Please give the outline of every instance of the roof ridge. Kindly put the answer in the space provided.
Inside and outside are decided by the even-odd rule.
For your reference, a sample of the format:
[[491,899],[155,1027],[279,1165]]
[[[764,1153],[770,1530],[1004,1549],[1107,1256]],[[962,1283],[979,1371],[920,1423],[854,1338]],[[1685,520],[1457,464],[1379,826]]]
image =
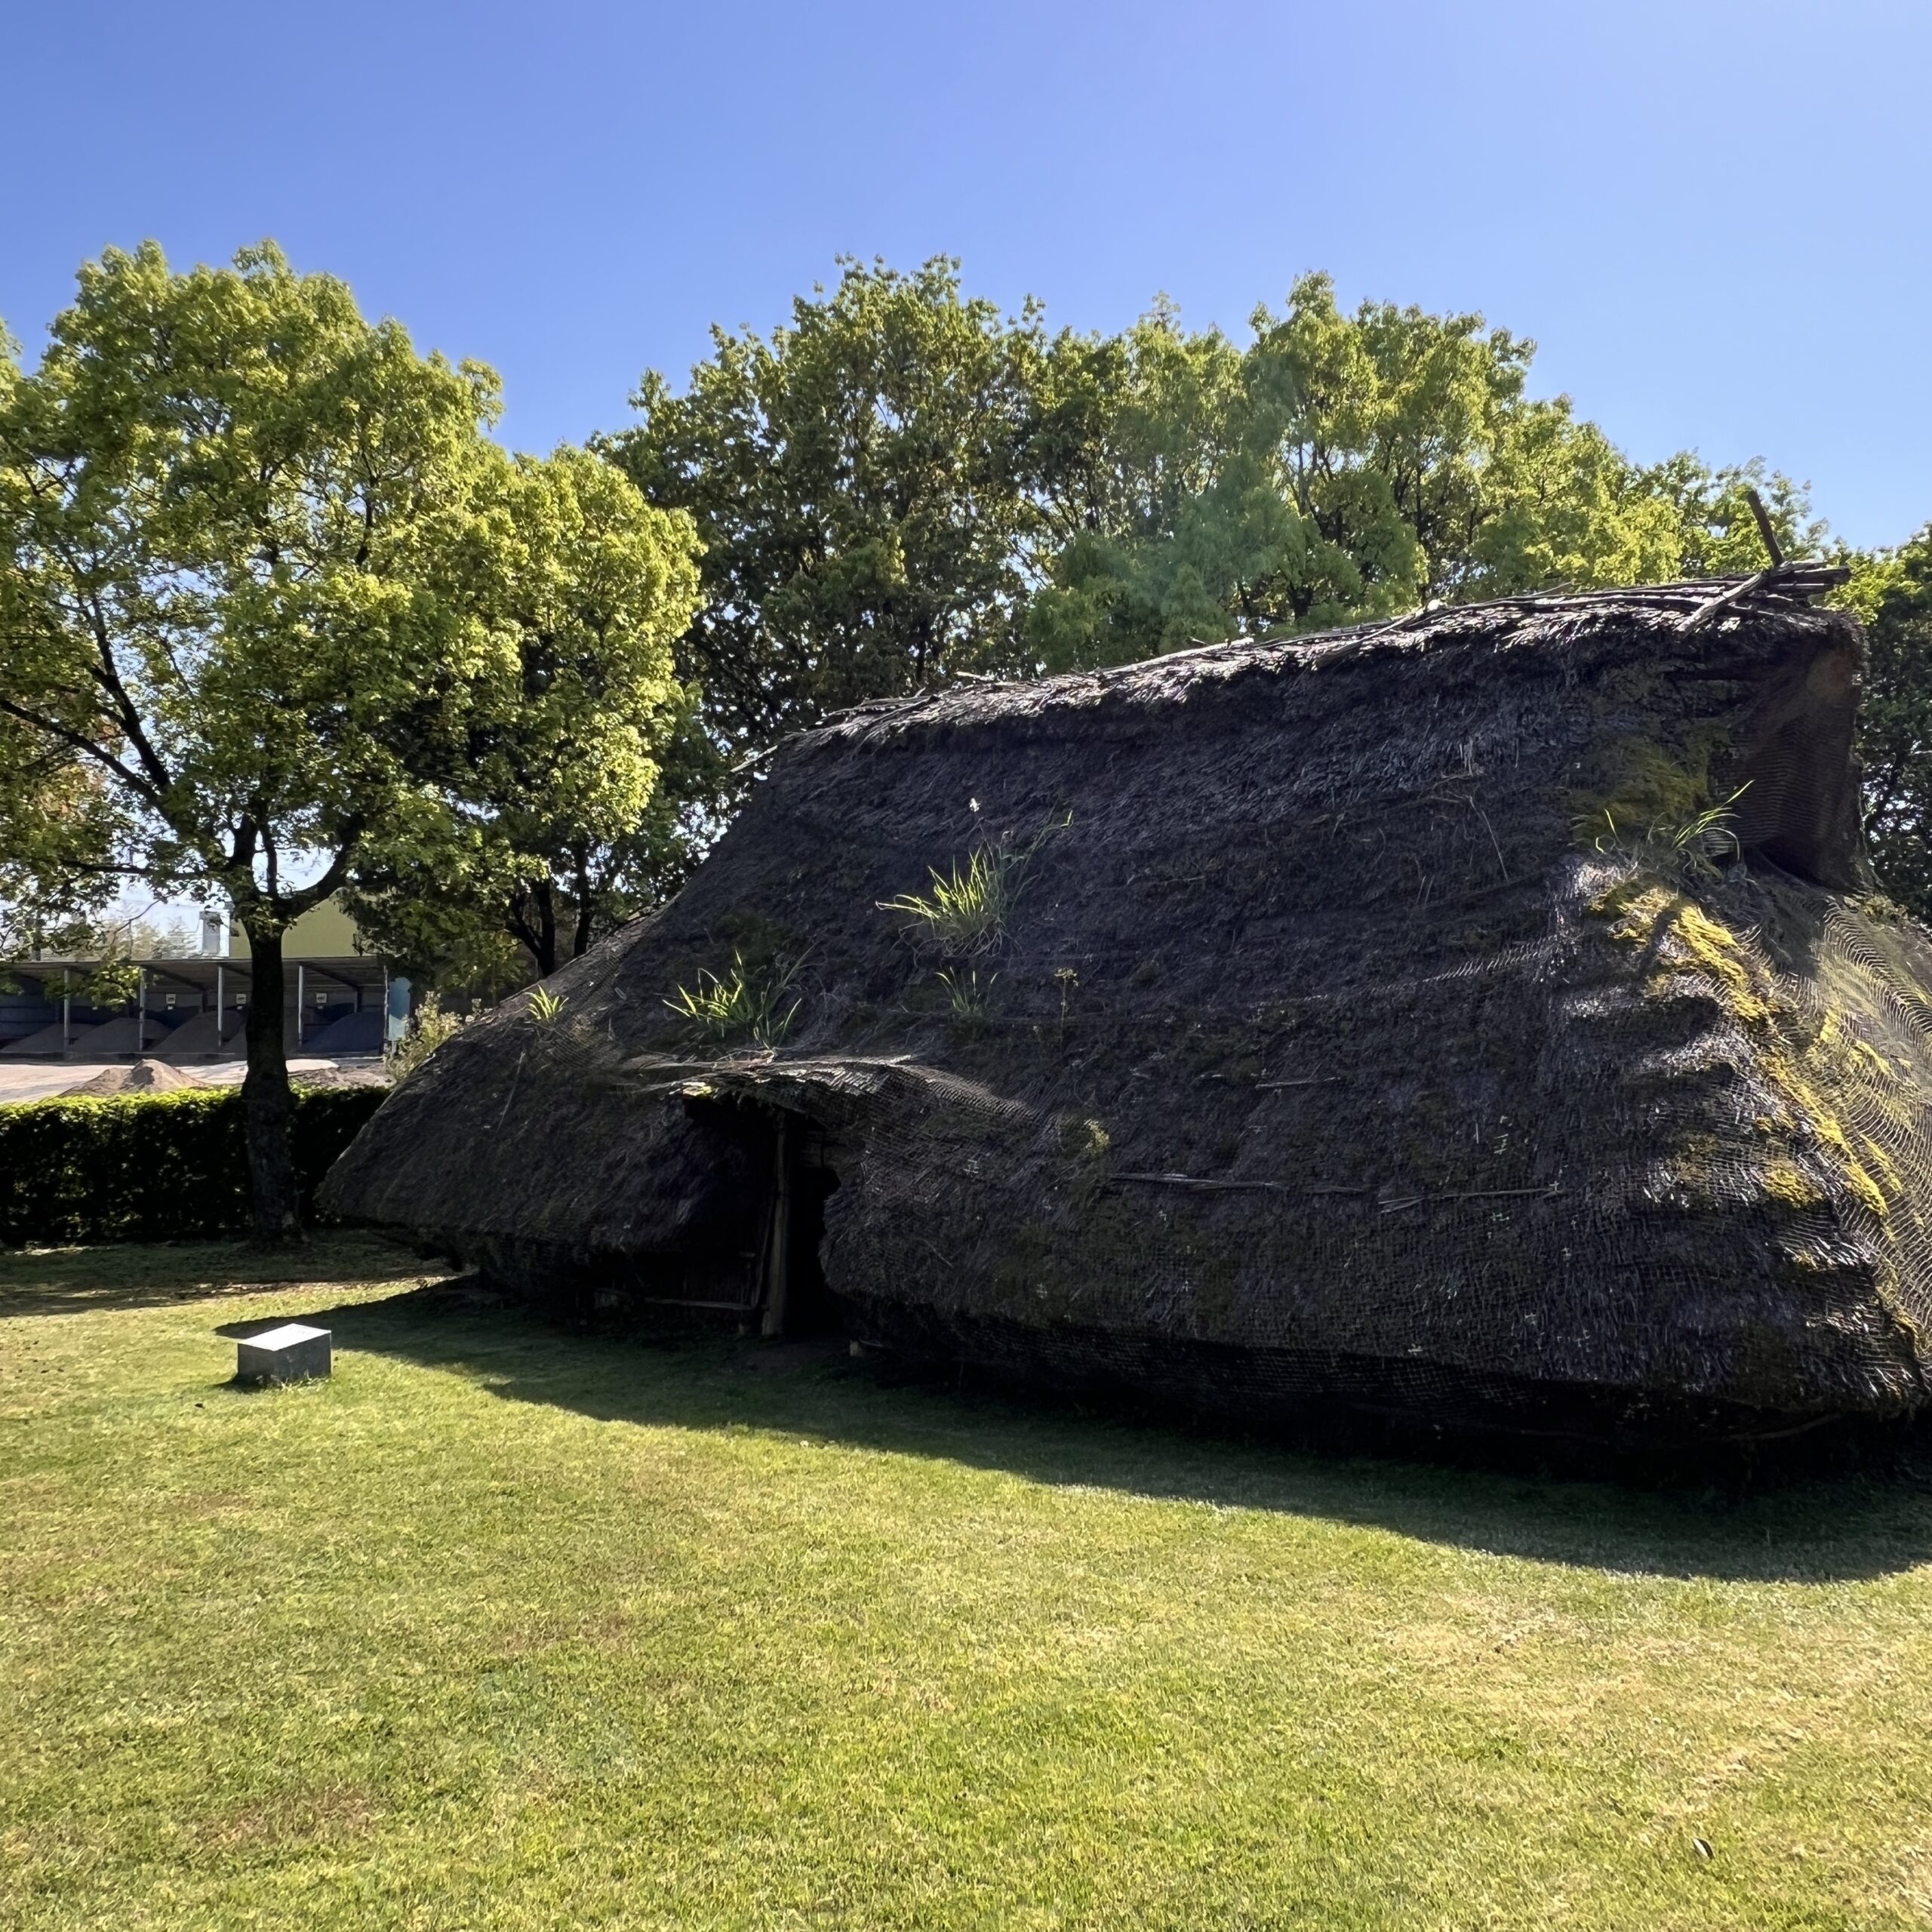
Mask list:
[[[1140,677],[1162,666],[1270,651],[1290,653],[1309,660],[1309,668],[1347,661],[1372,641],[1432,624],[1506,611],[1533,615],[1631,606],[1684,614],[1678,629],[1692,629],[1721,611],[1767,598],[1786,606],[1808,605],[1819,593],[1847,580],[1847,567],[1821,559],[1796,559],[1753,574],[1687,578],[1660,583],[1575,590],[1549,589],[1462,603],[1433,601],[1395,617],[1367,620],[1318,632],[1194,641],[1180,649],[1115,664],[1031,676],[957,673],[958,680],[898,697],[875,699],[834,712],[795,735],[803,740],[955,702],[972,687],[1006,691],[1087,679],[1106,685]],[[768,753],[746,761],[763,764]]]

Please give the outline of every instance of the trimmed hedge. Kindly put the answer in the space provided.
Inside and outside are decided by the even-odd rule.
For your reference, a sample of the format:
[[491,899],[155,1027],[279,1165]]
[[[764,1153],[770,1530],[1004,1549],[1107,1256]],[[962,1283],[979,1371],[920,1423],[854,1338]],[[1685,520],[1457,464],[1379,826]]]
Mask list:
[[[250,1195],[242,1096],[238,1088],[106,1098],[61,1098],[0,1106],[0,1245],[54,1244],[194,1238],[236,1231],[250,1223]],[[358,1087],[296,1091],[292,1145],[306,1217],[322,1176],[386,1095],[383,1088]]]

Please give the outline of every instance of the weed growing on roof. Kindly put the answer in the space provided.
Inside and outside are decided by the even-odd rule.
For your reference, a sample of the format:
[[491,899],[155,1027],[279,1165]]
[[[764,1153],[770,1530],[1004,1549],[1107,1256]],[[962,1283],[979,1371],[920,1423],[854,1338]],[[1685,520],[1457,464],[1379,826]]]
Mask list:
[[1580,842],[1589,842],[1599,854],[1620,851],[1657,860],[1695,876],[1717,877],[1721,861],[1741,857],[1741,847],[1735,830],[1736,804],[1749,787],[1749,781],[1723,801],[1676,820],[1652,820],[1640,832],[1632,825],[1620,825],[1612,808],[1605,807],[1599,815],[1578,820],[1574,828]]
[[1023,847],[1014,848],[1002,842],[976,848],[962,865],[955,860],[946,873],[931,868],[929,890],[925,894],[906,894],[877,903],[878,910],[900,916],[902,931],[915,945],[958,960],[982,955],[999,943],[1020,894],[1028,866],[1046,838],[1072,823],[1070,812],[1064,819],[1047,826]]
[[728,973],[721,976],[700,968],[696,989],[679,986],[665,1004],[705,1039],[720,1044],[743,1039],[765,1049],[776,1046],[789,1032],[801,1002],[795,998],[786,1005],[785,999],[798,971],[798,962],[782,966],[776,962],[761,970],[748,967],[741,952],[736,952]]
[[1072,994],[1078,985],[1078,975],[1072,967],[1062,967],[1053,974],[1060,991],[1060,1011],[1059,1029],[1060,1043],[1064,1045]]
[[553,1024],[561,1014],[566,1004],[565,998],[545,987],[539,986],[531,995],[528,1010],[532,1019],[538,1024],[546,1026]]
[[935,976],[948,995],[951,1015],[955,1023],[968,1028],[976,1027],[984,1021],[992,988],[1000,976],[997,972],[989,974],[983,983],[976,968],[941,971]]
[[1027,855],[1001,848],[976,848],[962,866],[955,860],[948,873],[931,869],[930,891],[923,894],[905,894],[878,903],[878,909],[900,916],[903,930],[915,942],[949,958],[967,958],[983,954],[998,942],[1019,896]]
[[402,1038],[385,1051],[385,1067],[392,1081],[400,1084],[459,1031],[466,1023],[463,1017],[442,1009],[439,995],[432,992],[425,995]]

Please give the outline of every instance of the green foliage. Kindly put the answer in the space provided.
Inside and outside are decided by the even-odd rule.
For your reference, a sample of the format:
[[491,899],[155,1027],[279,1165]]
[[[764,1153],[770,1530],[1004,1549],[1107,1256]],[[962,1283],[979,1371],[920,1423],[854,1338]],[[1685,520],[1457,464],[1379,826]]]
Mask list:
[[802,1001],[795,998],[786,1002],[801,964],[771,962],[761,968],[748,965],[742,952],[737,952],[728,972],[723,977],[700,968],[696,989],[679,986],[665,1004],[704,1041],[717,1044],[743,1041],[766,1050],[776,1047],[789,1032]]
[[1163,306],[1118,339],[1060,339],[1048,364],[1072,444],[1054,475],[1060,546],[1027,614],[1029,642],[1049,669],[1124,661],[1203,640],[1278,635],[1390,614],[1432,599],[1466,600],[1558,586],[1583,589],[1730,569],[1747,547],[1752,570],[1764,561],[1743,492],[1753,481],[1766,489],[1795,555],[1816,540],[1820,527],[1803,525],[1801,492],[1760,466],[1714,473],[1688,455],[1650,471],[1634,466],[1563,398],[1531,398],[1524,387],[1535,346],[1471,314],[1441,315],[1375,302],[1343,315],[1326,275],[1298,280],[1281,315],[1257,309],[1252,346],[1240,350],[1217,331],[1189,336]]
[[96,849],[160,882],[223,891],[242,913],[285,923],[336,888],[345,868],[297,890],[280,873],[297,851],[342,860],[373,826],[408,816],[418,797],[412,764],[455,720],[490,648],[449,581],[450,561],[475,541],[469,493],[492,448],[481,432],[497,408],[494,377],[417,355],[397,325],[365,323],[340,282],[296,274],[271,247],[244,251],[232,269],[173,274],[150,244],[83,267],[78,302],[56,320],[40,368],[12,384],[0,417],[0,709],[39,748],[67,747],[89,777]]
[[[301,912],[343,888],[371,940],[419,975],[495,989],[528,975],[505,954],[513,941],[541,974],[658,898],[689,865],[694,825],[661,783],[667,766],[703,773],[715,757],[693,727],[697,694],[675,676],[671,648],[697,604],[696,538],[688,518],[651,508],[613,466],[579,451],[510,458],[485,432],[497,412],[497,379],[482,367],[418,355],[398,324],[365,322],[341,282],[295,272],[270,245],[244,251],[230,268],[174,274],[153,245],[90,263],[32,375],[0,354],[0,890],[16,924],[42,927],[97,907],[117,875],[233,904],[262,973],[271,973],[279,935]],[[278,1035],[251,1037],[256,1090],[286,1092]],[[259,1174],[275,1174],[274,1107],[257,1107]]]
[[402,1038],[385,1050],[384,1061],[392,1082],[399,1084],[455,1035],[466,1023],[463,1016],[445,1010],[439,995],[432,990],[422,998]]
[[1863,775],[1865,830],[1875,872],[1884,892],[1921,920],[1932,919],[1932,525],[1889,555],[1861,559],[1844,598],[1863,618],[1870,651],[1863,682],[1858,754]]
[[75,992],[87,1004],[100,1011],[111,1011],[137,1004],[140,995],[140,971],[126,937],[117,935],[103,947],[92,971],[75,983]]
[[903,930],[915,943],[948,957],[962,959],[983,954],[998,943],[1020,892],[1028,854],[984,844],[974,850],[962,867],[956,860],[946,874],[931,868],[930,890],[924,894],[904,894],[878,903],[878,909],[900,916]]
[[[8,1183],[0,1192],[0,1245],[181,1239],[242,1228],[251,1214],[245,1108],[238,1088],[105,1098],[59,1099],[0,1106],[0,1168]],[[293,1157],[305,1212],[324,1174],[385,1097],[379,1088],[297,1090],[291,1139]]]
[[553,1024],[561,1015],[567,1003],[566,998],[547,987],[540,986],[531,992],[528,1004],[528,1011],[534,1023],[546,1026]]
[[703,543],[703,607],[681,645],[681,675],[703,685],[707,722],[725,743],[755,748],[835,708],[918,688],[954,669],[1014,663],[1018,614],[1026,591],[1023,554],[1035,523],[1022,472],[1042,334],[1033,311],[1008,321],[991,303],[962,297],[955,263],[937,257],[912,275],[846,262],[835,289],[794,302],[791,323],[764,337],[713,331],[713,351],[680,396],[653,371],[634,399],[642,422],[611,441],[610,452],[654,505],[691,513]]
[[[481,695],[514,680],[513,652],[472,595],[472,580],[498,543],[485,487],[507,462],[484,432],[497,411],[496,378],[481,367],[418,355],[399,325],[366,322],[340,281],[296,273],[272,245],[243,251],[230,268],[174,273],[155,244],[87,263],[35,371],[0,381],[0,714],[54,786],[53,806],[12,780],[0,780],[0,841],[45,894],[118,875],[196,897],[226,896],[251,939],[258,984],[276,975],[281,932],[344,884],[365,844],[434,843],[449,808],[436,780],[464,746]],[[250,1036],[262,1232],[287,1227],[294,1213],[286,1153],[287,1087],[278,1029]]]
[[710,727],[728,743],[753,749],[838,706],[923,688],[964,668],[1029,673],[1121,663],[1210,639],[1281,635],[1398,613],[1423,603],[1758,568],[1764,558],[1744,491],[1759,488],[1792,555],[1823,540],[1798,488],[1758,463],[1715,470],[1687,453],[1648,469],[1632,463],[1564,399],[1527,393],[1534,344],[1481,318],[1368,301],[1345,314],[1327,276],[1301,277],[1281,313],[1258,308],[1245,348],[1214,330],[1190,333],[1164,302],[1119,335],[1048,334],[1036,304],[1013,319],[961,294],[956,264],[940,259],[910,277],[849,264],[835,291],[795,303],[792,324],[764,337],[720,334],[681,396],[652,374],[636,399],[645,420],[607,446],[654,503],[691,510],[705,544],[703,609],[680,645],[681,674],[705,685]]
[[1761,459],[1712,470],[1686,452],[1641,473],[1643,485],[1669,506],[1681,555],[1669,574],[1684,577],[1748,575],[1764,569],[1770,561],[1749,501],[1749,492],[1758,491],[1786,559],[1818,555],[1826,548],[1829,534],[1825,523],[1812,517],[1804,488],[1781,473],[1770,472]]
[[1749,781],[1724,799],[1677,820],[1654,819],[1638,829],[1632,822],[1620,822],[1613,808],[1605,808],[1600,815],[1580,820],[1575,829],[1580,841],[1587,841],[1598,851],[1620,851],[1636,854],[1704,878],[1717,877],[1721,860],[1740,856],[1742,850],[1735,830],[1737,802],[1749,788]]
[[[0,955],[25,953],[38,947],[62,952],[88,949],[67,942],[77,934],[93,933],[95,919],[113,897],[115,881],[106,863],[114,836],[113,812],[106,790],[71,746],[37,734],[0,709]],[[0,558],[0,624],[5,621],[5,565]]]
[[969,1029],[981,1026],[986,1020],[992,987],[1000,977],[997,972],[989,974],[983,983],[977,968],[941,970],[935,975],[938,983],[946,992],[951,1017],[955,1024]]
[[1740,857],[1742,850],[1735,831],[1735,803],[1749,786],[1747,783],[1722,801],[1707,808],[1675,826],[1654,824],[1646,829],[1646,840],[1684,869],[1701,876],[1715,877],[1721,860]]
[[488,971],[493,937],[511,940],[540,978],[666,895],[688,870],[694,840],[688,802],[715,790],[715,761],[697,727],[697,690],[677,681],[672,651],[699,601],[695,535],[688,515],[652,509],[620,471],[583,451],[563,447],[546,460],[521,457],[488,468],[473,497],[472,541],[463,561],[467,609],[493,645],[470,700],[466,727],[439,774],[448,810],[398,826],[397,836],[366,841],[351,904],[365,931],[390,957],[432,979],[461,980]]

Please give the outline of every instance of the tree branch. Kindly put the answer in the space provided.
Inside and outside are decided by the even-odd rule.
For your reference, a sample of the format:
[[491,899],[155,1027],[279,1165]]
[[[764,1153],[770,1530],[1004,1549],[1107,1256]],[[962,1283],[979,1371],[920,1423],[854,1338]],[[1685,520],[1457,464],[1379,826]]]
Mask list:
[[137,710],[123,685],[113,654],[112,632],[91,574],[69,546],[55,539],[52,543],[69,577],[82,619],[94,643],[100,666],[89,673],[112,697],[117,721],[134,748],[157,796],[170,789],[174,780],[147,739]]
[[292,919],[330,898],[345,882],[365,824],[359,818],[345,821],[340,845],[328,867],[316,881],[282,899],[280,903]]
[[103,876],[122,876],[152,879],[166,883],[175,883],[179,875],[171,872],[125,863],[94,861],[65,857],[58,861],[60,869]]
[[528,902],[528,889],[519,885],[511,895],[505,913],[505,927],[509,935],[528,951],[534,963],[540,963],[540,945],[537,934],[524,918],[522,908]]
[[0,712],[63,742],[101,764],[158,813],[162,809],[160,796],[153,787],[84,734],[35,713],[3,697],[0,697]]

